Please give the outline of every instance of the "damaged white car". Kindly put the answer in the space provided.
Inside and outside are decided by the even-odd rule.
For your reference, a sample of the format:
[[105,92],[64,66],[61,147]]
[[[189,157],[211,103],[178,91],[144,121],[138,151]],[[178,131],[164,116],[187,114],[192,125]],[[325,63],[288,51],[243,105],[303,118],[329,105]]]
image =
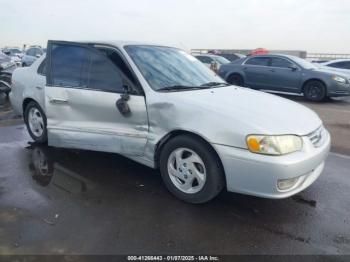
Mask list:
[[101,151],[118,153],[153,168],[159,168],[165,184],[171,193],[182,200],[192,203],[202,203],[210,200],[226,187],[228,191],[269,198],[284,198],[295,194],[311,185],[321,174],[330,146],[330,136],[319,117],[312,111],[294,102],[269,94],[229,85],[195,58],[181,50],[171,47],[123,42],[81,42],[49,41],[46,57],[39,58],[31,67],[18,69],[14,72],[10,99],[14,109],[23,116],[31,137],[38,142],[47,142],[50,146]]

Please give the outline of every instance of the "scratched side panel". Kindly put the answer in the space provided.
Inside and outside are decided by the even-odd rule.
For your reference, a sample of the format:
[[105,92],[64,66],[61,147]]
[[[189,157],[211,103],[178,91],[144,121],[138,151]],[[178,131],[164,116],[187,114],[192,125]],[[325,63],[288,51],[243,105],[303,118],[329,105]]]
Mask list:
[[[126,155],[143,156],[147,140],[148,128],[148,120],[144,96],[130,96],[128,103],[132,113],[130,117],[124,117],[117,109],[115,103],[120,98],[120,94],[73,88],[46,87],[46,105],[48,120],[48,134],[49,144],[54,146],[76,148],[118,153]],[[51,103],[52,99],[57,99],[61,101],[67,101],[60,103]]]

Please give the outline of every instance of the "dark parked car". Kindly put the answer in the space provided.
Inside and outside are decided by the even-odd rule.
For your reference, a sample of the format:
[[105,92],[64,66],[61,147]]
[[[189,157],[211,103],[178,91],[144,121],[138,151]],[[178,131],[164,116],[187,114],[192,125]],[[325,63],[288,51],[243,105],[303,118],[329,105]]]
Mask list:
[[320,68],[313,64],[303,59],[294,56],[284,55],[262,55],[244,58],[225,65],[220,66],[219,75],[231,84],[249,87],[255,89],[261,89],[275,91],[298,93],[303,93],[307,99],[315,101],[320,101],[327,97],[346,96],[350,96],[350,75],[343,72],[337,72],[323,68]]
[[11,77],[13,72],[16,68],[16,64],[13,62],[12,62],[10,57],[4,54],[0,53],[0,93],[4,93],[8,94],[10,92],[11,88]]

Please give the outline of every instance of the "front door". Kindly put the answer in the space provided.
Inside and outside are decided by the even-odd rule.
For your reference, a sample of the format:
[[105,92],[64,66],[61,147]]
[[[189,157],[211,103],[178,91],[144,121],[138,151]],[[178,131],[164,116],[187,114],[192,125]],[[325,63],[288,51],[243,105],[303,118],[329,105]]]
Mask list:
[[267,89],[271,90],[289,92],[295,92],[299,91],[301,83],[301,69],[291,61],[284,58],[276,57],[272,57],[270,66],[269,71],[268,84],[269,88]]
[[[129,69],[124,60],[120,59],[124,64],[121,66],[111,60],[105,53],[90,45],[68,42],[50,41],[48,47],[47,85],[45,87],[45,104],[47,117],[48,139],[49,145],[61,147],[75,148],[118,153],[134,156],[142,156],[147,141],[148,123],[145,98],[135,80],[130,78],[134,74],[124,71]],[[130,114],[123,114],[117,106],[117,101],[121,99],[121,96],[125,91],[127,85],[129,90],[129,98],[126,102],[130,110]]]

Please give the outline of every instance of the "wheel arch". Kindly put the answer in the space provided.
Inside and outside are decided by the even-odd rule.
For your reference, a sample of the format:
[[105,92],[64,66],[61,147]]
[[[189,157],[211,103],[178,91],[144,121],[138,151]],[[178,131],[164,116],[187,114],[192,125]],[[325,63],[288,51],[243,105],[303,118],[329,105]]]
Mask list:
[[[212,151],[215,155],[219,162],[220,166],[220,167],[225,174],[225,170],[223,166],[222,161],[219,155],[213,146],[209,143],[207,139],[206,139],[202,136],[196,133],[190,131],[177,129],[170,132],[163,136],[158,142],[155,147],[155,151],[154,158],[155,168],[159,168],[160,155],[163,148],[166,143],[172,139],[178,136],[183,135],[187,135],[197,139],[201,141],[207,145]],[[226,185],[226,176],[225,178],[225,187]]]
[[317,81],[320,82],[325,86],[326,90],[326,94],[328,93],[327,86],[327,84],[322,79],[316,78],[311,78],[306,80],[302,83],[301,90],[303,94],[304,92],[305,87],[309,82],[313,81]]
[[229,72],[227,75],[226,79],[228,80],[229,78],[230,77],[234,75],[236,75],[240,76],[243,80],[244,81],[245,79],[244,74],[242,72],[232,71],[234,72]]
[[25,111],[25,110],[27,106],[30,102],[34,102],[38,104],[40,107],[40,105],[36,100],[31,97],[28,97],[24,99],[22,103],[22,108],[23,116]]

